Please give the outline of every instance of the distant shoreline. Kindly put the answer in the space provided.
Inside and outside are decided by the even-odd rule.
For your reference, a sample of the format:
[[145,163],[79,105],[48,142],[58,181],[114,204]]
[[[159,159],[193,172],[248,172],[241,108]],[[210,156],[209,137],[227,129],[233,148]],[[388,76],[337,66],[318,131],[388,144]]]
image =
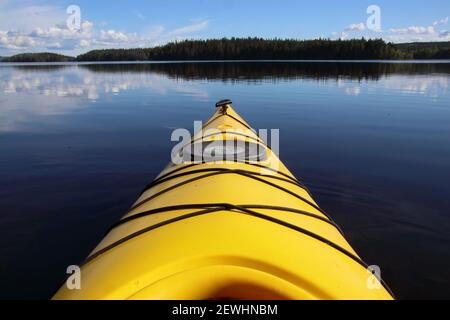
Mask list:
[[159,62],[205,62],[278,61],[310,61],[314,62],[337,61],[390,61],[445,60],[450,59],[450,42],[408,43],[399,44],[387,43],[381,39],[361,39],[341,40],[319,39],[313,40],[242,38],[195,40],[187,40],[149,48],[105,49],[92,50],[74,57],[49,52],[29,53],[18,54],[10,57],[1,57],[0,61],[25,63],[40,62],[105,62],[136,62],[140,63]]
[[450,59],[404,60],[327,60],[312,60],[303,59],[301,60],[180,60],[166,61],[168,60],[155,61],[151,60],[147,61],[79,61],[57,62],[0,62],[0,66],[34,66],[57,65],[64,66],[87,65],[98,65],[143,64],[190,64],[197,63],[201,64],[214,63],[339,63],[364,64],[362,63],[385,64],[450,64]]

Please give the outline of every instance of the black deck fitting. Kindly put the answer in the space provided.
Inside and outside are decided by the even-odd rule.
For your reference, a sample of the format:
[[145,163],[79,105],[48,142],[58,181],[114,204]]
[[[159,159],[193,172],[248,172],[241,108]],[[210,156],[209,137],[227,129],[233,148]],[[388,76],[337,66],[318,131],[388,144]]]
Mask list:
[[218,101],[216,104],[216,108],[222,107],[224,106],[231,105],[232,103],[232,101],[228,99],[223,99],[225,100]]

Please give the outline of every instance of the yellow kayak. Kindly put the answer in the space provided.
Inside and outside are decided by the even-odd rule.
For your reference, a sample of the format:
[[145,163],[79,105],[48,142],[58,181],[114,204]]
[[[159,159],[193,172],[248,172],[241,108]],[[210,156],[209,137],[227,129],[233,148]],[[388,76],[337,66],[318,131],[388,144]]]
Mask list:
[[[81,285],[79,289],[70,289],[64,284],[53,299],[311,299],[392,299],[393,295],[384,282],[373,274],[345,239],[340,229],[317,204],[306,187],[299,182],[265,143],[233,109],[229,100],[218,102],[216,112],[190,142],[174,153],[178,160],[168,165],[153,182],[146,187],[128,213],[110,228],[107,234],[80,267]],[[197,154],[203,155],[198,162]]]

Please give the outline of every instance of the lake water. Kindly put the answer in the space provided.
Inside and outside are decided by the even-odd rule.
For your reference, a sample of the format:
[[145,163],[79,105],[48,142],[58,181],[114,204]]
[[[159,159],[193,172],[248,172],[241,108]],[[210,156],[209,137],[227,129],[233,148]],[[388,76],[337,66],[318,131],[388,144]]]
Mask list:
[[292,172],[309,186],[319,204],[332,215],[345,232],[349,241],[366,262],[380,266],[383,277],[399,298],[450,298],[450,76],[450,63],[401,63],[285,62],[241,63],[94,64],[90,65],[0,65],[0,298],[49,298],[64,280],[66,266],[82,261],[103,236],[106,229],[126,211],[143,187],[157,175],[170,159],[170,134],[175,127],[193,129],[193,120],[206,120],[214,110],[214,104],[218,99],[231,98],[238,112],[255,128],[280,128],[280,157]]

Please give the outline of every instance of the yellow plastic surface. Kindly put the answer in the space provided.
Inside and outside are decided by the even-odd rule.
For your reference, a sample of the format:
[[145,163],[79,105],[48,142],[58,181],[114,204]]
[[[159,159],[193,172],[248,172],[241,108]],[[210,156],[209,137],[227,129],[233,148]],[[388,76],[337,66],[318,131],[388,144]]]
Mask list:
[[[374,280],[364,266],[330,245],[306,234],[273,222],[239,212],[224,210],[173,222],[134,237],[97,256],[81,267],[81,290],[70,290],[63,285],[53,299],[218,299],[222,298],[245,299],[393,299],[383,285],[376,288],[367,284]],[[239,162],[207,163],[189,167],[189,163],[169,166],[161,172],[160,176],[181,168],[176,174],[206,168],[240,169],[265,174],[260,178],[289,190],[310,202],[310,204],[288,193],[256,180],[237,174],[225,174],[207,177],[176,188],[132,209],[125,217],[131,216],[148,210],[169,206],[189,204],[226,203],[237,205],[263,205],[287,207],[305,211],[326,218],[307,191],[299,186],[273,178],[277,177],[286,178],[278,172],[294,177],[269,148],[268,159],[258,164],[276,169],[276,172]],[[335,226],[325,221],[307,215],[270,209],[254,209],[258,212],[302,228],[330,241],[357,257],[355,252]],[[126,236],[150,226],[198,210],[188,209],[154,214],[129,221],[113,229],[94,250],[91,255]],[[231,130],[258,139],[255,133],[244,126],[245,122],[229,105],[225,112],[233,117],[220,115],[224,110],[219,108],[206,125],[193,139],[205,136],[205,130],[214,129],[221,131]],[[206,173],[193,173],[159,184],[141,195],[135,205],[167,188]],[[247,141],[254,141],[241,135],[219,133],[208,137],[204,141],[240,139]]]

